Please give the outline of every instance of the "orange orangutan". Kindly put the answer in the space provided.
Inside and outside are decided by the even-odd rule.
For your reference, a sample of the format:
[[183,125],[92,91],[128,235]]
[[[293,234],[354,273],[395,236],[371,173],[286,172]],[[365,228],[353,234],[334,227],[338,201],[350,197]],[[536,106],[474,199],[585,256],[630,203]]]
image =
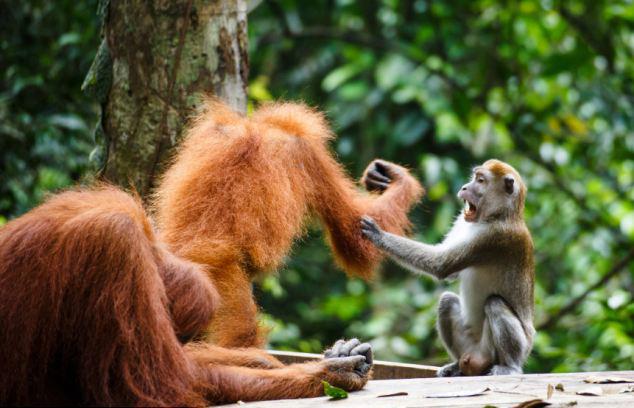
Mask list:
[[372,362],[370,345],[356,341],[338,342],[322,361],[284,366],[260,349],[226,349],[208,344],[184,343],[197,336],[208,324],[218,306],[218,294],[200,265],[180,259],[167,250],[155,233],[138,200],[113,187],[102,186],[91,190],[69,191],[53,197],[41,206],[0,228],[0,405],[179,406],[201,406],[210,404],[271,399],[310,397],[322,395],[321,379],[349,390],[358,390],[367,382]]
[[385,161],[374,161],[366,170],[362,181],[366,188],[382,192],[361,192],[332,156],[327,144],[333,136],[322,114],[301,104],[283,103],[266,105],[248,117],[240,115],[218,101],[208,101],[206,108],[194,121],[156,192],[154,208],[159,228],[170,249],[183,258],[205,265],[222,298],[222,302],[208,331],[208,339],[219,345],[230,347],[263,346],[265,338],[257,323],[257,308],[253,299],[251,281],[256,275],[275,271],[290,250],[294,240],[304,232],[307,220],[312,214],[320,219],[326,230],[327,239],[334,252],[336,262],[351,275],[369,278],[381,258],[379,251],[362,237],[358,226],[361,215],[370,214],[386,231],[401,234],[409,227],[407,212],[423,193],[422,186],[403,168]]

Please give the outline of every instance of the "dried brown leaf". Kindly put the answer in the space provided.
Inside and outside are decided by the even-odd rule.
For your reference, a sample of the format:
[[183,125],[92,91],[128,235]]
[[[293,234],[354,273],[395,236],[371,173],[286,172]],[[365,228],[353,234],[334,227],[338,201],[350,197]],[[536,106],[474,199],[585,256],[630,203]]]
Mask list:
[[603,389],[599,386],[591,386],[579,390],[575,393],[579,395],[590,396],[599,396],[603,395]]
[[548,384],[547,387],[547,399],[550,399],[552,397],[554,390],[554,388],[552,384]]
[[634,387],[633,385],[629,385],[629,386],[624,387],[619,390],[618,393],[630,393],[634,392]]
[[563,384],[559,383],[555,386],[556,391],[557,390],[563,392],[564,390],[564,388]]
[[408,394],[408,392],[397,392],[395,393],[379,395],[378,394],[377,398],[389,397],[402,396],[407,396]]
[[513,408],[540,408],[545,407],[551,405],[550,403],[545,401],[541,399],[535,399],[526,401],[514,406]]
[[472,389],[460,390],[456,391],[439,393],[429,394],[424,397],[428,398],[440,398],[469,397],[481,395],[490,390],[487,386],[486,388]]
[[621,383],[634,383],[634,379],[630,378],[620,377],[609,377],[595,376],[591,376],[584,379],[584,382],[588,383],[597,384]]

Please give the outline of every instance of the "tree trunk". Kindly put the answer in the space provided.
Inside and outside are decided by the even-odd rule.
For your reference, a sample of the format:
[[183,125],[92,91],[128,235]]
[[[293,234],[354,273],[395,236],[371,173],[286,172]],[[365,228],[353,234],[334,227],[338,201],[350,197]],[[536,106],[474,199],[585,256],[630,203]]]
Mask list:
[[126,187],[133,185],[144,197],[150,192],[160,174],[172,148],[177,144],[187,120],[201,101],[201,95],[209,94],[217,95],[238,110],[246,111],[246,90],[248,73],[246,0],[110,0],[102,1],[104,43],[109,59],[108,64],[111,71],[108,90],[102,101],[101,129],[105,146],[102,175],[109,181]]

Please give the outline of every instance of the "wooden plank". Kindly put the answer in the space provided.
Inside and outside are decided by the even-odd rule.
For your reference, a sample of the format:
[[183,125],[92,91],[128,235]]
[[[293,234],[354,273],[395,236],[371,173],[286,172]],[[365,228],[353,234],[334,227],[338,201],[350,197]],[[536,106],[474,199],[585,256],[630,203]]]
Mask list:
[[[435,377],[438,367],[423,365],[400,363],[376,360],[374,361],[373,378],[376,380],[391,379],[430,378]],[[322,355],[318,354],[294,352],[270,350],[268,352],[273,355],[286,364],[298,363],[322,359]]]
[[[326,397],[292,400],[265,401],[245,404],[249,407],[296,408],[318,407],[349,408],[401,408],[432,407],[476,407],[481,408],[487,405],[503,408],[513,407],[523,402],[535,399],[541,399],[550,403],[555,407],[596,407],[617,408],[634,407],[634,392],[624,393],[619,392],[634,385],[634,371],[619,372],[574,373],[562,374],[535,374],[515,376],[460,377],[370,381],[364,390],[349,394],[347,399],[331,401]],[[587,384],[583,380],[591,376],[602,377],[624,377],[633,382],[627,384]],[[439,398],[438,393],[466,393],[488,389],[478,396]],[[604,394],[600,396],[586,396],[575,394],[591,386],[599,386]],[[562,385],[563,391],[553,390],[552,397],[548,399],[548,384],[554,387],[558,384]],[[408,392],[406,396],[378,397],[382,395],[397,393]]]

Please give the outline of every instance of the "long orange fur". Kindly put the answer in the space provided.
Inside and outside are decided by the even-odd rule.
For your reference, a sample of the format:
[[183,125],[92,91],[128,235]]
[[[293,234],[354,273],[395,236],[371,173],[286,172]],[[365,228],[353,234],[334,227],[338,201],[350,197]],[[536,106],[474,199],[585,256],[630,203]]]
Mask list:
[[266,339],[257,324],[257,307],[253,299],[251,281],[255,275],[275,271],[289,252],[294,240],[304,233],[306,220],[314,215],[322,221],[337,264],[352,275],[369,278],[381,259],[380,252],[360,235],[359,222],[361,215],[370,214],[386,231],[401,234],[409,227],[407,212],[423,193],[422,186],[404,169],[392,164],[395,179],[383,194],[372,194],[360,191],[333,157],[327,145],[333,136],[322,113],[301,104],[281,103],[266,105],[248,117],[240,115],[218,101],[210,100],[201,114],[193,121],[179,150],[156,192],[154,207],[159,227],[167,244],[178,255],[206,266],[223,300],[209,329],[209,339],[220,345],[230,347],[261,346]]
[[313,397],[323,394],[321,379],[349,390],[359,390],[368,379],[355,374],[352,367],[332,366],[337,359],[312,363],[284,366],[260,349],[226,349],[204,343],[180,343],[199,335],[218,308],[218,294],[200,265],[179,258],[167,250],[155,233],[138,200],[113,187],[103,186],[95,189],[70,191],[55,196],[42,205],[0,229],[0,405],[183,406],[202,406],[211,404],[269,399]]

